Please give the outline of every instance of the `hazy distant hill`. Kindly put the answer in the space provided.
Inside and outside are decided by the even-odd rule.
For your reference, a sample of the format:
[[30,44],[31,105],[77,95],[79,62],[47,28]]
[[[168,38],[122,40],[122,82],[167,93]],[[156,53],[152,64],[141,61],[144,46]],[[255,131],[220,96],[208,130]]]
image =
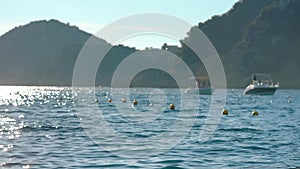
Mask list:
[[72,77],[72,73],[76,58],[81,48],[85,42],[91,35],[85,32],[81,31],[76,27],[67,25],[56,20],[52,20],[48,21],[38,21],[32,22],[24,26],[17,27],[0,37],[0,56],[1,60],[0,67],[0,84],[7,84],[38,85],[55,84],[59,85],[70,84]]
[[[78,27],[69,25],[56,20],[44,21],[35,21],[23,26],[17,27],[0,37],[0,85],[72,85],[72,80],[75,62],[83,46],[92,35],[78,29]],[[96,84],[94,85],[110,86],[114,71],[121,62],[129,55],[137,51],[136,49],[123,46],[124,45],[113,46],[109,44],[104,40],[92,36],[96,39],[97,48],[100,49],[105,46],[107,47],[111,47],[111,49],[106,55],[99,66],[96,78]],[[155,70],[146,70],[139,74],[133,79],[132,86],[172,87],[176,87],[177,85],[173,79],[164,72]],[[82,82],[83,86],[86,83]]]
[[[82,47],[85,43],[92,35],[78,29],[78,27],[62,23],[56,20],[50,20],[48,21],[35,21],[23,26],[17,27],[0,37],[0,84],[17,85],[71,85],[74,66],[78,55]],[[109,55],[112,53],[114,62],[121,60],[117,58],[126,56],[135,49],[117,46],[112,49]],[[102,45],[110,45],[104,40],[97,38],[99,48]],[[107,66],[104,71],[108,73],[116,66],[110,63],[108,68]],[[107,59],[103,62],[110,62]]]
[[[165,44],[161,47],[176,54],[184,60],[191,68],[196,75],[202,76],[206,74],[205,68],[194,52],[184,44],[192,41],[195,37],[193,32],[196,27],[200,28],[209,38],[217,50],[224,65],[227,81],[229,87],[245,87],[251,74],[261,72],[268,73],[285,88],[300,88],[300,79],[296,77],[300,71],[300,33],[299,29],[300,7],[300,0],[241,0],[235,4],[231,10],[220,16],[215,16],[203,23],[200,23],[191,29],[186,38],[182,40],[182,47],[170,46]],[[71,26],[55,20],[47,21],[35,21],[23,26],[17,27],[0,37],[0,85],[6,84],[19,85],[71,85],[72,75],[75,62],[80,51],[86,40],[92,36],[92,35],[80,30],[75,26]],[[137,51],[135,48],[131,48],[120,45],[121,46],[113,46],[111,51],[107,55],[101,64],[97,78],[97,84],[105,85],[109,85],[114,71],[120,62],[129,55]],[[133,81],[133,86],[177,87],[175,81],[164,72],[155,70],[142,71]],[[110,45],[104,40],[97,38],[99,45]],[[176,71],[176,65],[174,65],[174,71]]]

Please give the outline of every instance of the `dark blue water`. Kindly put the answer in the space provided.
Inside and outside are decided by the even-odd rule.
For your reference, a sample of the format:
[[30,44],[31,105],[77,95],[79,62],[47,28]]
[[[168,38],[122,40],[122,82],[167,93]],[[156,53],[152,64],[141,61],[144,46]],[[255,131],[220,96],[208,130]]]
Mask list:
[[[200,134],[206,121],[211,102],[211,96],[200,96],[200,102],[196,113],[192,107],[194,102],[193,96],[185,98],[188,104],[180,105],[182,97],[177,90],[139,89],[137,95],[134,88],[128,98],[122,96],[122,92],[117,96],[110,93],[108,89],[96,89],[96,94],[92,89],[84,88],[78,89],[76,94],[72,92],[72,88],[40,87],[0,87],[0,165],[4,168],[300,168],[300,90],[278,90],[274,96],[246,96],[242,94],[243,90],[227,90],[227,99],[224,107],[229,110],[229,115],[216,117],[215,124],[217,128],[209,139],[204,142],[200,140]],[[179,127],[174,129],[170,127],[177,124],[179,114],[187,115],[182,118],[196,122],[187,130]],[[102,124],[107,124],[104,127],[109,127],[117,134],[113,135],[106,131]],[[184,136],[174,147],[169,148],[176,138]],[[133,99],[137,99],[138,103],[135,107],[130,105]],[[175,103],[175,110],[170,110],[168,104]],[[250,114],[255,110],[259,112],[258,117]],[[102,117],[102,121],[97,121],[98,114]],[[122,103],[121,98],[126,98],[126,103]],[[92,126],[82,126],[83,122]],[[113,102],[106,102],[110,97]],[[96,117],[89,117],[92,113]],[[121,109],[125,111],[117,111]]]

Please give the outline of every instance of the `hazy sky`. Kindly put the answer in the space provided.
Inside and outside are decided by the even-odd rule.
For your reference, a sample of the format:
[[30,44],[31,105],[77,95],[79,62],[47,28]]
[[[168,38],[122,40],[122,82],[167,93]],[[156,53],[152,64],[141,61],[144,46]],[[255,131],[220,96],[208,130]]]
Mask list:
[[[4,0],[0,2],[0,35],[17,26],[26,24],[31,21],[40,20],[57,19],[62,22],[77,26],[81,29],[90,33],[95,33],[106,25],[121,18],[135,14],[146,13],[159,13],[171,15],[182,19],[194,25],[204,21],[210,18],[214,15],[219,15],[224,13],[230,9],[237,0],[155,0],[87,0],[85,1],[77,0]],[[121,42],[127,45],[143,48],[147,46],[152,46],[157,47],[166,41],[172,44],[172,40],[156,37],[145,36],[143,41],[140,39],[130,39],[126,42]],[[148,42],[144,40],[148,38]]]

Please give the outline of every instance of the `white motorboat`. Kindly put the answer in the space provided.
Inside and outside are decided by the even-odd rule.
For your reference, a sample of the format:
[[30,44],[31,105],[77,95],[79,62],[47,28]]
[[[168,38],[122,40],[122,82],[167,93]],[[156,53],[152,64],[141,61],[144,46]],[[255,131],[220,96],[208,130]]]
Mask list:
[[252,77],[252,83],[248,85],[244,91],[244,94],[248,94],[265,95],[273,95],[276,91],[278,87],[279,89],[279,83],[275,84],[273,82],[270,76],[266,74],[253,74]]

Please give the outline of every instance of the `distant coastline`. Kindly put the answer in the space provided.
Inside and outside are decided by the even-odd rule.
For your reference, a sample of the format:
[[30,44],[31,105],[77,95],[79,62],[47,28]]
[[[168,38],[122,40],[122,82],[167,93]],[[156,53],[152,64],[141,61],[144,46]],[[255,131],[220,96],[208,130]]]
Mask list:
[[[299,29],[300,25],[298,18],[300,10],[300,2],[295,0],[286,1],[282,3],[276,0],[255,1],[247,0],[236,2],[231,10],[220,16],[215,16],[205,22],[191,28],[182,42],[187,42],[193,38],[193,29],[199,28],[205,33],[215,47],[218,52],[224,67],[226,75],[228,88],[243,88],[249,83],[251,74],[259,72],[270,74],[275,82],[280,82],[282,89],[300,89],[300,79],[296,78],[300,70],[300,49],[296,44],[300,44],[300,33]],[[74,67],[78,54],[85,43],[92,35],[83,31],[74,26],[53,19],[51,20],[34,21],[23,26],[19,26],[9,31],[0,37],[0,85],[31,85],[38,86],[42,85],[51,86],[71,86]],[[98,38],[98,44],[112,46],[111,50],[101,64],[98,71],[104,73],[96,77],[96,85],[109,86],[114,71],[120,62],[129,55],[137,51],[134,47],[129,47],[121,45],[117,46],[113,46],[103,39]],[[192,70],[195,76],[207,76],[206,68],[191,49],[182,43],[182,47],[162,44],[161,50],[167,50],[175,54],[183,60]],[[153,70],[149,70],[148,72],[144,72],[134,79],[133,85],[139,87],[162,87],[160,88],[176,87],[175,81],[164,72]]]

